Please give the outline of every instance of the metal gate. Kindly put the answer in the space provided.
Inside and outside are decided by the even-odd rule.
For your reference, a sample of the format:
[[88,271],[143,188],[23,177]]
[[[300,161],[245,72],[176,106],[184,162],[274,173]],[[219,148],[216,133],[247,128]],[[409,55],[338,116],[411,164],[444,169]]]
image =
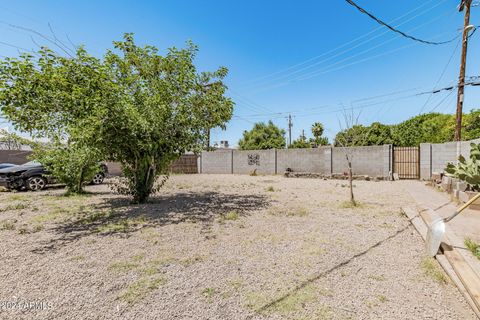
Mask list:
[[393,147],[393,172],[398,174],[400,179],[420,179],[420,151],[419,147]]

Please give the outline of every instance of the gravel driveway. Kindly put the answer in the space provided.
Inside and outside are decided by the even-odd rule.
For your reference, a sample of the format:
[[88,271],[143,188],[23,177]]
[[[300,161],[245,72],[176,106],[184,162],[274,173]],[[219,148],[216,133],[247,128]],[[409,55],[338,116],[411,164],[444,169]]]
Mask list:
[[347,201],[348,189],[343,181],[306,179],[289,179],[277,176],[201,175],[177,175],[170,178],[162,192],[148,205],[129,205],[128,200],[111,192],[107,185],[87,187],[90,193],[84,196],[64,197],[60,189],[34,193],[0,193],[0,319],[345,319],[476,319],[466,302],[435,261],[424,257],[422,240],[400,211],[401,206],[411,204],[412,200],[397,182],[355,182],[355,193],[360,205],[353,209]]

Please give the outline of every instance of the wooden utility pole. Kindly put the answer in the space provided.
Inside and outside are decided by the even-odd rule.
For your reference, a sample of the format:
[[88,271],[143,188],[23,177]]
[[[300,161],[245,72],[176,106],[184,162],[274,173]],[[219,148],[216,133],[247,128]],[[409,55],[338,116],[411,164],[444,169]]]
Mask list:
[[466,63],[468,42],[468,35],[470,30],[469,25],[470,15],[470,11],[472,0],[462,0],[459,7],[460,12],[465,9],[464,27],[463,34],[463,39],[461,60],[457,99],[456,118],[455,137],[455,141],[461,141],[462,118],[463,110],[464,95],[465,81]]
[[288,147],[290,147],[292,143],[291,136],[291,129],[293,125],[292,122],[292,118],[290,114],[289,113],[288,120],[288,124],[289,136],[289,140]]

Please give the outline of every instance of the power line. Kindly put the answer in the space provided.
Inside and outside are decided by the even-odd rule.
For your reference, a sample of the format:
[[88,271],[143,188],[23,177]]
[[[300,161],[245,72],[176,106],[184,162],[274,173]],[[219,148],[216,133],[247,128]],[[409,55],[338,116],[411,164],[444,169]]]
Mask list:
[[429,113],[432,113],[434,111],[441,105],[451,96],[452,96],[452,95],[454,91],[450,91],[438,104],[429,111]]
[[[348,63],[342,64],[358,56],[362,55],[382,46],[395,40],[400,37],[396,38],[390,39],[382,42],[373,47],[371,47],[363,51],[347,57],[341,60],[325,66],[317,70],[313,70],[302,75],[297,75],[292,79],[288,79],[283,82],[276,84],[264,87],[253,92],[260,92],[275,88],[281,87],[297,81],[301,81],[306,80],[328,73],[339,70],[364,62],[394,53],[401,50],[412,47],[418,44],[410,43],[406,45],[384,52],[355,61]],[[413,30],[418,29],[435,21],[439,19],[445,15],[442,15],[431,20],[423,24],[412,29]],[[442,36],[444,34],[441,34],[434,37]]]
[[[459,86],[458,85],[454,85],[430,91],[426,91],[408,95],[385,100],[372,102],[363,104],[356,106],[352,106],[352,109],[362,109],[375,106],[407,99],[423,95],[440,93],[446,91],[454,92],[452,91]],[[316,115],[321,114],[336,113],[345,109],[343,108],[341,109],[328,110],[321,112],[307,112],[289,111],[264,114],[249,115],[243,116],[252,119],[256,118],[259,119],[270,116],[271,119],[276,119],[283,118],[285,114],[293,114],[297,117],[302,117]],[[464,84],[466,86],[480,86],[480,81],[471,81]],[[324,108],[333,107],[333,106],[327,105],[315,108],[310,109],[320,109]],[[397,93],[403,91],[398,91],[391,94],[392,95],[399,94]],[[389,96],[388,94],[379,96],[380,97],[385,97]],[[358,99],[358,101],[366,100],[370,98],[366,98],[364,99]],[[435,110],[438,106],[437,107],[431,110]],[[442,104],[444,101],[442,99]]]
[[[278,71],[252,79],[247,83],[254,83],[258,82],[263,79],[269,78],[273,76],[290,70],[316,60],[336,51],[356,42],[374,33],[383,27],[378,27],[365,34],[347,42],[328,51],[299,63],[293,65]],[[423,3],[419,6],[404,14],[398,17],[391,21],[392,22],[402,19],[407,16],[434,1],[435,0],[431,0]],[[397,26],[401,25],[412,20],[438,6],[447,0],[442,0],[437,2],[437,4],[403,22]],[[386,33],[381,33],[381,34],[363,42],[359,45],[362,45]],[[354,48],[350,48],[340,54],[346,53],[359,46],[358,43]],[[325,60],[327,61],[334,57],[332,57]],[[293,73],[297,73],[294,70]]]
[[361,12],[365,14],[378,23],[386,27],[392,31],[412,40],[425,44],[434,45],[441,45],[446,44],[452,42],[458,38],[460,36],[456,36],[455,38],[445,41],[441,42],[434,42],[421,39],[415,37],[407,34],[391,26],[385,22],[381,20],[361,7],[351,0],[344,0],[348,3],[356,8]]
[[[448,61],[439,77],[434,86],[432,89],[433,91],[437,87],[443,77],[455,54],[458,48],[461,41],[462,40],[459,40],[456,45]],[[422,107],[419,112],[420,115],[426,106],[427,106],[431,99],[434,93],[432,92]]]

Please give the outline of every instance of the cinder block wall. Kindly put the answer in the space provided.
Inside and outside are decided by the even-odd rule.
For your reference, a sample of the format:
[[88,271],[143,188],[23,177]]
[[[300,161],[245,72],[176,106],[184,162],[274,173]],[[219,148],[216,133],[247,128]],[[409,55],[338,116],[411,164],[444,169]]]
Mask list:
[[467,158],[470,156],[470,145],[472,142],[476,143],[480,143],[480,139],[470,141],[454,142],[450,142],[438,144],[433,144],[425,143],[420,145],[420,174],[421,179],[431,179],[431,172],[438,172],[442,173],[448,163],[455,163],[457,160],[459,155],[462,155]]
[[303,149],[285,149],[277,150],[277,171],[282,174],[287,168],[291,168],[295,172],[310,172],[315,173],[330,174],[331,147],[321,147],[323,148]]
[[213,173],[220,174],[233,173],[232,168],[233,154],[233,150],[217,150],[213,152],[202,152],[200,162],[199,169],[200,173]]
[[391,159],[390,150],[388,145],[383,146],[354,147],[348,148],[333,148],[332,164],[333,168],[333,173],[336,174],[348,172],[348,166],[346,158],[346,153],[351,154],[352,156],[352,167],[355,175],[365,175],[385,177],[389,175],[390,168],[389,167],[389,159]]
[[431,178],[432,170],[432,165],[431,167],[432,159],[432,144],[428,143],[423,143],[421,144],[420,145],[420,179],[429,179]]
[[18,165],[21,164],[28,162],[29,161],[28,157],[33,153],[31,151],[21,150],[0,150],[0,163],[10,163]]
[[258,174],[277,174],[276,163],[276,156],[277,150],[272,149],[270,150],[247,150],[243,151],[237,150],[233,150],[233,173],[238,174],[248,174],[256,169]]
[[[312,149],[250,150],[246,151],[234,150],[219,150],[212,152],[203,152],[200,160],[199,158],[199,173],[224,173],[247,174],[256,169],[259,174],[283,174],[287,168],[291,168],[295,172],[307,172],[327,174],[336,173],[342,173],[348,171],[345,155],[345,149],[341,148],[333,148],[328,146]],[[379,146],[348,148],[348,152],[352,151],[353,159],[353,166],[354,174],[384,177],[388,177],[392,167],[392,147],[389,145]]]

